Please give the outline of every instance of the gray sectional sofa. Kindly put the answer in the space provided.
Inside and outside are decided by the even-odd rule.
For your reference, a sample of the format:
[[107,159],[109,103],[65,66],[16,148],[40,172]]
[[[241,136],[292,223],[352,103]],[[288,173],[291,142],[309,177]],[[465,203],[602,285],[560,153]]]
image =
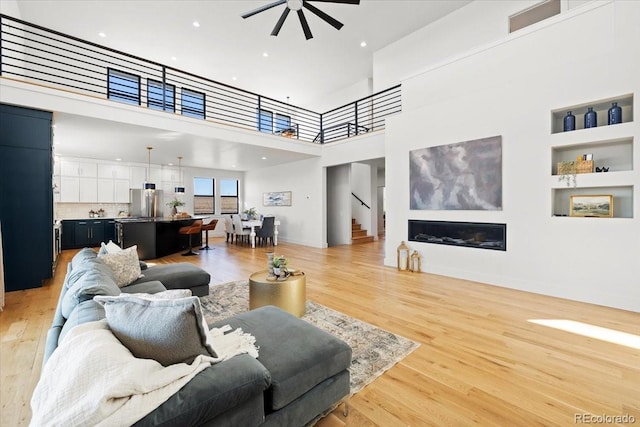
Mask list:
[[[234,329],[239,328],[255,337],[259,352],[258,359],[244,353],[206,368],[166,401],[135,424],[137,426],[304,426],[334,407],[349,395],[351,348],[341,340],[275,307],[269,306],[250,311],[228,318],[209,326],[218,328],[228,324]],[[136,293],[153,293],[180,288],[201,289],[203,279],[209,280],[209,274],[192,265],[169,264],[151,267],[144,271],[145,277],[128,286],[119,289],[114,283],[111,272],[92,249],[85,248],[78,252],[69,264],[52,327],[48,332],[44,364],[69,330],[80,324],[105,318],[105,309],[92,298],[97,295],[117,295],[121,292]]]

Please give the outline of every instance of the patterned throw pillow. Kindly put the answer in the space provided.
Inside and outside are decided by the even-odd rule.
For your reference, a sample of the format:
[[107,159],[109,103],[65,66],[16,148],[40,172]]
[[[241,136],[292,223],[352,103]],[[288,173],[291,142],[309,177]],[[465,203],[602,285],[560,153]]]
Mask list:
[[112,269],[116,282],[119,287],[123,287],[129,285],[140,277],[141,277],[141,271],[137,251],[137,246],[133,246],[119,252],[102,254],[97,257]]

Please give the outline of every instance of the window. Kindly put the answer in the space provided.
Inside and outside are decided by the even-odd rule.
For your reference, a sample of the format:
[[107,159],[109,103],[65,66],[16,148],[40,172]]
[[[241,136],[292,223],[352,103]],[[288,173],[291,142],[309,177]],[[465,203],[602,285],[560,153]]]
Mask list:
[[140,105],[140,77],[136,75],[112,69],[108,69],[108,81],[107,83],[108,99],[136,105]]
[[170,84],[165,84],[164,89],[164,101],[163,98],[163,82],[149,79],[147,85],[147,106],[152,109],[162,110],[166,111],[175,112],[175,86]]
[[268,133],[273,133],[273,113],[267,110],[259,109],[258,112],[258,131]]
[[215,213],[214,185],[216,181],[212,178],[204,178],[194,177],[194,214],[211,214]]
[[182,115],[196,118],[205,119],[205,94],[187,89],[183,88],[181,101],[182,105]]
[[238,181],[230,179],[223,179],[220,181],[221,207],[221,214],[234,214],[239,213],[238,206],[239,206],[238,199]]
[[275,126],[276,133],[281,133],[291,128],[291,118],[290,116],[277,113],[276,115]]

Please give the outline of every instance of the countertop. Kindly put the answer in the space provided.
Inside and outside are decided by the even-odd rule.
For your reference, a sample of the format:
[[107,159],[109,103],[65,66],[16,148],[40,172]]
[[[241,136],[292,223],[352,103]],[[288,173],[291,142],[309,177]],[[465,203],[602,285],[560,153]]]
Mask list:
[[182,218],[165,217],[151,218],[143,217],[139,218],[127,217],[119,218],[115,218],[116,222],[127,223],[146,223],[150,222],[159,223],[165,223],[185,221],[203,219],[211,217],[209,216],[195,215],[197,216]]

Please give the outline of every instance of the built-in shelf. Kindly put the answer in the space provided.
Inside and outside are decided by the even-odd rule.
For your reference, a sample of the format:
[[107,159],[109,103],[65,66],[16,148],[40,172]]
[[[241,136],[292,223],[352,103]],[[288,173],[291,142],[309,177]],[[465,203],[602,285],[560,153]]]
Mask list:
[[608,168],[609,173],[619,171],[628,171],[633,170],[633,137],[624,138],[600,141],[596,141],[571,145],[556,146],[552,147],[552,175],[558,174],[557,166],[558,162],[575,161],[577,157],[587,154],[593,159],[595,168]]
[[[637,127],[633,122],[633,112],[634,94],[629,94],[552,110],[551,115],[551,131],[550,146],[551,150],[550,183],[552,202],[551,207],[553,216],[569,216],[571,195],[613,195],[613,218],[634,218],[633,210],[634,184],[640,181],[640,176],[634,165],[634,136],[637,132]],[[561,180],[558,171],[558,164],[562,162],[571,162],[584,157],[593,160],[593,173],[576,173],[575,179]],[[608,109],[615,101],[622,109],[622,123],[607,126]],[[584,129],[584,114],[590,106],[598,115],[598,127]],[[563,122],[567,111],[572,111],[576,118],[576,130],[563,132]],[[607,172],[596,172],[608,168]]]
[[556,188],[552,189],[553,196],[553,216],[569,216],[570,202],[570,196],[575,195],[613,195],[613,218],[633,218],[633,196],[634,188],[631,184],[625,186],[591,187],[582,187]]
[[597,127],[610,126],[617,126],[615,125],[608,125],[608,111],[614,101],[618,106],[622,108],[622,123],[633,122],[634,113],[633,110],[633,94],[627,94],[618,96],[555,109],[551,113],[551,134],[564,133],[564,118],[570,110],[575,117],[576,130],[567,132],[576,132],[582,130],[588,131],[595,128],[584,129],[584,115],[590,106],[597,114]]

